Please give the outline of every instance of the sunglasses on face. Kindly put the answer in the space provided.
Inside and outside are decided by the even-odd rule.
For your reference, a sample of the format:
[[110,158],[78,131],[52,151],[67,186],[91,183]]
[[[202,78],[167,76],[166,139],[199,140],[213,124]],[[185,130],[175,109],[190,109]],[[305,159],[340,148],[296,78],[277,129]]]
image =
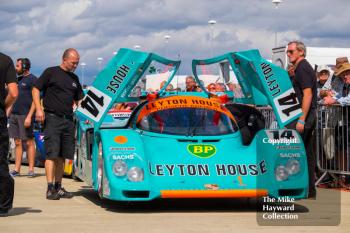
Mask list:
[[325,75],[327,75],[328,77],[329,73],[327,72],[320,72],[319,74],[320,76]]
[[296,50],[287,50],[286,53],[289,54],[293,54]]

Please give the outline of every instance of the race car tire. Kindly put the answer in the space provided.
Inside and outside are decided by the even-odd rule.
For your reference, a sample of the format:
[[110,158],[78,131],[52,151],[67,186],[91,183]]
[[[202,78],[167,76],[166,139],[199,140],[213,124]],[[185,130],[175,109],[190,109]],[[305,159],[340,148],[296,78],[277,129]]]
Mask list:
[[98,177],[98,194],[101,199],[104,199],[103,194],[103,189],[104,169],[103,158],[101,157],[99,157],[98,162],[98,175],[97,173]]
[[71,177],[72,179],[78,181],[83,181],[77,176],[76,172],[78,171],[77,167],[79,166],[78,163],[79,162],[78,159],[78,155],[79,151],[77,147],[74,154],[73,163],[72,172]]

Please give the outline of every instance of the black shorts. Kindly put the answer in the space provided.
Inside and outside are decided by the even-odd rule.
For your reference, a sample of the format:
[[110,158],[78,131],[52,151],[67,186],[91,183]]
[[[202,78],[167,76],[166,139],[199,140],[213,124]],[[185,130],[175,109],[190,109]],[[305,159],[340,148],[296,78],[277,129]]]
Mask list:
[[62,117],[49,113],[45,113],[44,138],[44,143],[46,154],[46,159],[50,159],[61,158],[73,160],[75,148],[74,123],[72,119],[66,119]]

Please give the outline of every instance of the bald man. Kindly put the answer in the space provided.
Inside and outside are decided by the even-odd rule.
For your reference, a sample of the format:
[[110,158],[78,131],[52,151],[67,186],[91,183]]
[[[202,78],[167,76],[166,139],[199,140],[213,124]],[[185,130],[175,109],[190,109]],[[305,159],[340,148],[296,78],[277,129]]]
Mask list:
[[[47,68],[35,83],[32,92],[33,100],[35,105],[37,121],[44,123],[44,144],[46,152],[46,156],[45,169],[48,186],[46,196],[47,200],[58,200],[61,198],[71,198],[73,195],[65,190],[62,186],[63,167],[65,159],[73,159],[75,147],[73,112],[73,103],[79,105],[80,101],[83,97],[83,91],[78,76],[73,73],[79,63],[79,55],[76,49],[70,48],[63,53],[61,66]],[[40,102],[40,94],[41,90],[43,94],[43,109]]]

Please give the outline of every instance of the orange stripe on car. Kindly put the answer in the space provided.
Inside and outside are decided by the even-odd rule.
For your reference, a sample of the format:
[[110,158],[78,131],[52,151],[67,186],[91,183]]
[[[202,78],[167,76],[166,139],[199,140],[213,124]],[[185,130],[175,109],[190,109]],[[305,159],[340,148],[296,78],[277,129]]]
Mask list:
[[162,190],[161,193],[161,198],[230,198],[257,197],[266,196],[268,193],[268,191],[264,189],[248,189],[244,190]]
[[226,114],[235,122],[236,122],[234,117],[229,110],[222,106],[219,100],[214,98],[208,99],[200,97],[192,96],[173,96],[169,97],[154,100],[156,101],[151,101],[141,110],[137,119],[137,124],[147,115],[154,112],[166,109],[181,108],[204,108],[209,109]]

